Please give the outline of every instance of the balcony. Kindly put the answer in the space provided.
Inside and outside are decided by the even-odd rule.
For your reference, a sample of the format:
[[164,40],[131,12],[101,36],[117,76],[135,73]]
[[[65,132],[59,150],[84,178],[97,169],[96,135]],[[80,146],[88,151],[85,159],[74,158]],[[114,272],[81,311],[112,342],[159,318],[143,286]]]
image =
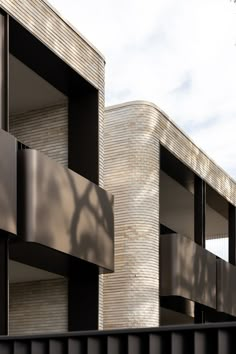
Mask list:
[[7,232],[9,234],[16,235],[17,231],[16,219],[17,219],[17,158],[17,142],[15,138],[9,134],[4,131],[0,129],[0,171],[1,169],[0,178],[0,216],[1,214],[0,223],[0,230]]
[[0,229],[12,235],[17,235],[11,243],[10,252],[11,258],[30,264],[38,257],[41,263],[39,267],[43,268],[42,263],[65,263],[69,267],[68,259],[79,259],[81,263],[88,262],[107,271],[113,271],[114,253],[113,196],[88,180],[69,169],[62,166],[36,150],[28,149],[17,150],[17,139],[0,129],[0,160],[1,168],[0,185],[1,189],[0,198],[0,209],[2,217],[0,223]]
[[221,259],[217,259],[217,311],[234,316],[236,316],[236,301],[235,303],[236,295],[236,267],[225,261]]
[[160,292],[161,296],[176,296],[193,301],[211,308],[216,308],[216,256],[198,245],[190,239],[178,234],[170,234],[166,235],[162,235],[160,243],[160,276],[161,280],[160,285]]
[[[163,305],[168,304],[168,307],[174,309],[179,306],[178,299],[190,300],[215,310],[222,315],[226,315],[230,318],[236,317],[236,306],[235,302],[236,292],[236,267],[225,261],[217,257],[205,249],[196,244],[190,239],[178,234],[161,235],[160,250],[160,294],[163,300]],[[187,301],[182,308],[185,313],[193,316],[191,304]],[[165,302],[166,298],[170,301]]]

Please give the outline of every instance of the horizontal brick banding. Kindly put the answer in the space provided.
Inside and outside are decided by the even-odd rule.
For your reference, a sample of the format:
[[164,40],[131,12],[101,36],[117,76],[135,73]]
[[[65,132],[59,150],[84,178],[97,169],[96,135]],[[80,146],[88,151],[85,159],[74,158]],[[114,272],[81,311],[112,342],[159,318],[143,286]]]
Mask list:
[[15,136],[20,142],[32,148],[39,150],[66,167],[68,164],[68,111],[66,103],[60,104],[19,114],[14,115],[10,117],[9,129],[11,134]]
[[144,118],[145,111],[141,109],[138,115],[136,110],[128,107],[115,110],[107,110],[105,114],[105,163],[104,180],[105,188],[113,193],[115,197],[115,274],[104,275],[104,312],[104,329],[119,328],[150,327],[159,325],[159,256],[158,252],[159,246],[159,142],[155,132],[156,116],[151,112]]
[[42,0],[0,0],[0,6],[4,9],[21,24],[52,50],[55,54],[61,58],[67,63],[76,71],[87,80],[91,82],[97,89],[103,74],[104,59],[102,57],[87,41],[61,18],[47,3]]
[[64,332],[68,330],[67,303],[67,281],[64,279],[55,279],[51,280],[45,280],[10,284],[9,299],[9,334],[11,335],[56,332]]
[[151,116],[155,117],[156,123],[151,129],[155,129],[156,136],[160,143],[165,147],[206,182],[221,195],[234,205],[236,205],[236,188],[235,181],[222,169],[199,148],[191,140],[182,130],[177,127],[174,123],[165,113],[152,103],[141,101],[136,101],[127,103],[107,108],[106,112],[106,116],[110,114],[114,111],[121,115],[123,111],[128,109],[134,115],[138,117],[141,115],[143,119],[147,119]]

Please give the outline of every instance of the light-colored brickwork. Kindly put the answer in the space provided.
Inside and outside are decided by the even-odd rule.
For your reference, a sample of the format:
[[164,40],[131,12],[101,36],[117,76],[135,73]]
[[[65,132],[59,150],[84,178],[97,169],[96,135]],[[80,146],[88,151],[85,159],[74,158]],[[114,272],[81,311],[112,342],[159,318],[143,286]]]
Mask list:
[[32,281],[34,282],[16,283],[10,284],[9,299],[9,334],[12,335],[57,332],[64,332],[68,330],[67,303],[67,281],[64,279],[50,279],[52,280]]
[[103,158],[103,142],[104,98],[104,72],[105,62],[103,56],[79,33],[72,26],[62,19],[58,13],[46,2],[42,0],[0,0],[0,6],[4,9],[14,18],[55,53],[59,57],[68,64],[78,73],[98,89],[99,93],[99,183],[102,188],[103,184],[103,171],[104,167]]
[[[66,167],[68,164],[68,110],[67,103],[65,102],[60,104],[24,113],[17,114],[10,117],[10,133],[19,139],[23,143],[44,153]],[[103,303],[103,293],[102,276],[100,276],[99,301],[100,305],[99,316],[99,328],[102,329],[103,325],[103,313],[102,309]],[[103,153],[100,153],[100,173],[101,179],[100,183],[102,186],[103,160]],[[102,120],[99,128],[103,131],[103,120]],[[100,136],[102,136],[103,132],[100,132]]]
[[147,111],[146,107],[139,106],[140,112],[130,106],[126,106],[118,109],[107,109],[105,116],[105,188],[113,193],[115,197],[114,211],[115,215],[115,274],[104,275],[104,328],[146,327],[159,325],[159,256],[158,252],[159,246],[159,142],[156,133],[157,123],[156,116],[151,109]]
[[143,101],[133,101],[135,102],[126,103],[108,108],[106,111],[106,120],[110,115],[112,111],[117,112],[121,115],[123,110],[128,110],[137,116],[141,115],[146,119],[150,116],[155,116],[157,123],[155,127],[155,132],[157,137],[161,144],[167,148],[174,155],[191,169],[202,178],[221,195],[233,204],[236,205],[236,185],[234,180],[198,147],[191,140],[165,113],[154,104]]
[[103,78],[104,59],[98,51],[79,33],[74,28],[61,18],[61,17],[46,1],[40,0],[0,0],[0,6],[4,9],[14,18],[28,30],[49,47],[56,55],[60,57],[72,67],[76,71],[87,80],[91,82],[95,87],[99,88],[101,79]]
[[68,64],[79,74],[99,90],[99,183],[102,188],[103,184],[103,171],[104,167],[103,158],[103,148],[104,92],[104,75],[105,61],[100,52],[96,49],[76,30],[67,22],[46,2],[42,0],[0,0],[0,6],[4,9],[14,18],[55,53],[59,57]]
[[144,102],[132,102],[133,109],[137,110],[152,111],[152,114],[155,114],[158,121],[157,131],[156,133],[161,144],[164,146],[180,160],[198,175],[221,195],[234,205],[236,205],[236,185],[234,180],[198,147],[193,142],[165,113],[152,103]]
[[66,167],[68,164],[68,110],[67,105],[64,101],[64,103],[24,113],[14,115],[10,117],[10,133],[14,135],[19,141],[32,148],[39,150]]
[[236,206],[236,186],[234,181],[210,159],[154,104],[140,101],[136,101],[107,108],[105,114],[105,188],[113,193],[115,197],[115,273],[104,276],[104,328],[156,326],[159,320],[159,285],[158,253],[159,249],[159,144],[163,145],[180,160],[201,177],[220,194]]

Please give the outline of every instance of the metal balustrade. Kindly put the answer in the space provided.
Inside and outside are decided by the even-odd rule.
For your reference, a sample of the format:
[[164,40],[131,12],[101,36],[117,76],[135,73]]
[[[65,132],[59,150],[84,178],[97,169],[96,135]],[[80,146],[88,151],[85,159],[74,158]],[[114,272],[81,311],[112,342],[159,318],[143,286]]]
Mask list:
[[236,328],[236,323],[231,322],[229,323],[215,323],[199,325],[175,326],[141,329],[99,331],[79,332],[73,332],[62,334],[54,334],[11,337],[13,336],[0,336],[0,353],[3,354],[193,354],[234,354],[236,351],[236,342],[235,338]]
[[[160,295],[164,297],[179,297],[199,303],[213,309],[216,309],[216,256],[211,253],[190,239],[180,234],[173,233],[175,234],[169,234],[161,235],[160,240]],[[173,298],[173,304],[176,302]]]

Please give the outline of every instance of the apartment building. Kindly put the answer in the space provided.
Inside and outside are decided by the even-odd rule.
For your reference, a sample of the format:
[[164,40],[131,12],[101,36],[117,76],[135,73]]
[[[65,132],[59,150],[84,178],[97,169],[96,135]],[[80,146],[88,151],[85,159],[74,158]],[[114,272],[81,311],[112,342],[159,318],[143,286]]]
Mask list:
[[[180,353],[234,353],[234,323],[212,324],[217,321],[234,321],[236,314],[235,296],[236,234],[236,183],[203,152],[154,104],[139,101],[122,104],[104,109],[104,57],[50,6],[42,0],[0,0],[0,69],[1,73],[0,108],[0,231],[0,353],[9,354],[101,354]],[[183,324],[179,328],[162,325]],[[107,331],[96,331],[103,328]]]
[[103,189],[103,131],[104,109],[104,59],[98,51],[70,26],[47,4],[41,0],[15,1],[1,1],[0,26],[1,33],[0,44],[0,69],[1,73],[0,108],[0,184],[1,188],[0,199],[1,220],[0,261],[0,334],[15,334],[70,331],[75,330],[98,329],[99,323],[99,302],[102,298],[102,292],[99,297],[99,274],[113,270],[114,257],[113,196]]
[[115,195],[115,273],[104,276],[104,328],[110,329],[115,328],[155,327],[161,325],[185,324],[235,320],[236,312],[235,289],[236,269],[235,226],[236,182],[218,166],[181,131],[165,113],[152,103],[137,101],[108,107],[105,112],[105,160],[104,179],[105,187]]

